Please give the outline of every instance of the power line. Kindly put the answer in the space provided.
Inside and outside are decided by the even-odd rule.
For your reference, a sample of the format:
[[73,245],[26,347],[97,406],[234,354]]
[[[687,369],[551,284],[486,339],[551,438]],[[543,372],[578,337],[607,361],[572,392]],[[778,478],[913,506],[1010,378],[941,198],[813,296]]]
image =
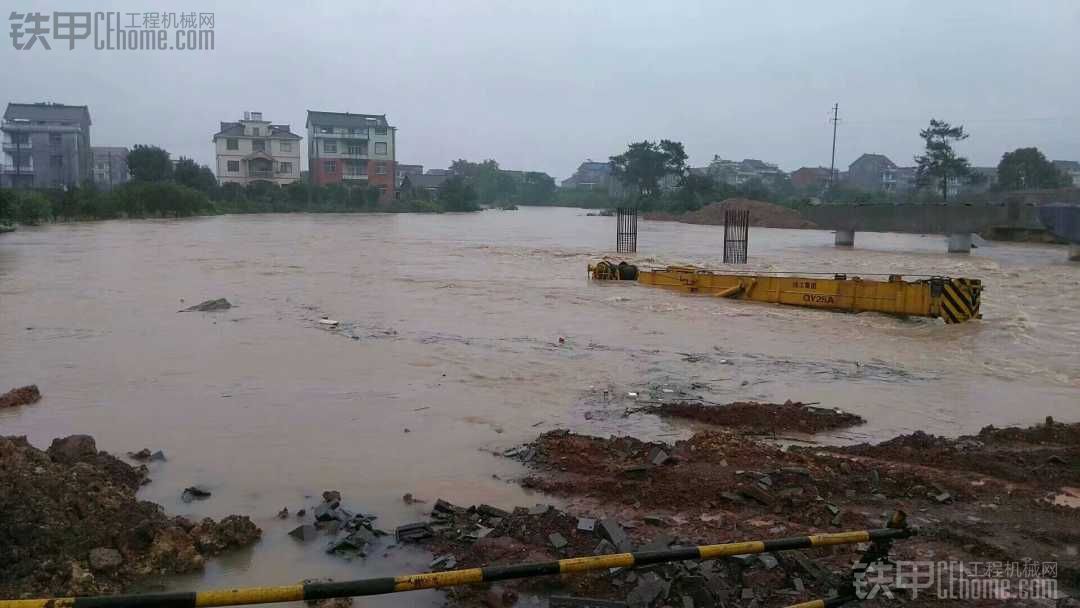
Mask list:
[[831,154],[830,171],[828,181],[828,188],[830,191],[834,184],[836,172],[835,167],[836,142],[837,138],[837,127],[839,122],[838,113],[838,103],[835,103],[833,109],[833,115],[830,120],[833,124],[832,152]]

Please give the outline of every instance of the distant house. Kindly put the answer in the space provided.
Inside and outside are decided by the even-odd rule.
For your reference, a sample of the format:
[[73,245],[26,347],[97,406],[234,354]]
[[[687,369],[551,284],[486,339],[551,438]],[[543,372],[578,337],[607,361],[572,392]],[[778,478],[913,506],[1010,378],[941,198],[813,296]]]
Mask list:
[[[899,167],[883,154],[864,153],[849,165],[846,182],[848,186],[871,192],[896,192]],[[901,177],[905,177],[902,173]]]
[[1055,160],[1051,163],[1060,171],[1070,177],[1072,187],[1080,187],[1080,162],[1076,161],[1060,160]]
[[404,193],[411,190],[422,191],[426,191],[431,194],[432,199],[437,198],[439,187],[453,176],[448,170],[431,170],[425,174],[406,174],[400,186],[400,191]]
[[754,180],[760,181],[766,185],[773,185],[785,177],[785,173],[775,164],[756,159],[745,159],[741,161],[725,160],[718,155],[714,155],[714,159],[709,166],[709,174],[717,181],[734,186],[738,186]]
[[790,174],[790,179],[793,186],[800,189],[818,189],[826,186],[829,181],[829,169],[824,167],[801,167]]
[[95,183],[99,188],[108,190],[127,182],[129,178],[129,173],[127,161],[128,151],[127,147],[99,146],[91,147],[93,158],[93,178]]
[[90,139],[91,122],[88,107],[50,103],[9,103],[1,121],[3,161],[0,165],[0,185],[10,187],[32,187],[43,188],[76,186],[92,178],[92,157]]
[[449,176],[454,173],[449,169],[428,169],[423,175],[444,176]]
[[424,169],[423,165],[411,164],[404,164],[398,163],[395,168],[396,185],[400,186],[401,185],[405,176],[410,175],[421,175],[424,173]]
[[581,163],[578,168],[572,176],[562,181],[561,187],[571,189],[594,190],[606,190],[613,178],[610,164],[606,162],[597,162],[590,159]]
[[261,112],[244,111],[242,120],[234,122],[220,122],[219,131],[211,138],[215,147],[216,165],[216,175],[220,183],[235,183],[243,185],[261,181],[283,185],[300,180],[302,151],[301,136],[292,132],[289,125],[272,123],[264,119]]

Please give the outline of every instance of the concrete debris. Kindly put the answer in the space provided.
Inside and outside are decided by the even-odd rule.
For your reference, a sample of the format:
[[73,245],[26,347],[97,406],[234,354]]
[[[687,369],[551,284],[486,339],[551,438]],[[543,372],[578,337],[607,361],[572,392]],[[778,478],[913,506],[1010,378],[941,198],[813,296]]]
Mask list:
[[595,529],[596,523],[596,519],[590,518],[580,517],[578,519],[576,529],[582,532],[592,533]]
[[778,560],[772,555],[767,553],[757,554],[757,560],[766,568],[764,569],[770,570],[777,567],[779,564]]
[[0,409],[17,406],[35,403],[41,399],[40,391],[36,385],[28,385],[23,387],[15,388],[0,396]]
[[422,522],[415,522],[417,523],[406,524],[398,527],[395,531],[395,538],[400,542],[414,542],[423,539],[433,537],[433,530],[429,524]]
[[195,500],[203,500],[211,496],[211,492],[200,486],[190,486],[184,490],[181,496],[181,500],[186,503],[189,503]]
[[457,564],[456,558],[451,554],[445,554],[447,555],[438,556],[430,562],[429,567],[433,570],[449,570],[455,568]]
[[551,533],[548,537],[551,546],[557,550],[561,550],[567,546],[568,542],[564,536],[558,533]]
[[599,531],[601,536],[615,546],[618,552],[629,552],[633,551],[633,545],[624,530],[616,520],[610,518],[606,518],[600,522]]
[[283,507],[277,514],[278,519],[286,519],[289,515],[289,511],[287,507]]
[[310,541],[317,537],[318,531],[314,525],[310,524],[304,524],[295,528],[288,533],[289,536],[301,541]]
[[234,306],[225,298],[217,298],[219,299],[208,300],[201,303],[179,311],[177,312],[190,312],[194,311],[203,312],[207,312],[227,310]]
[[626,602],[581,597],[567,596],[551,596],[548,603],[549,608],[627,608],[628,606]]
[[477,512],[486,517],[504,518],[510,516],[510,513],[502,509],[486,504],[482,504],[477,507]]
[[533,516],[543,515],[552,509],[551,505],[543,504],[537,504],[529,509],[529,515],[535,515]]

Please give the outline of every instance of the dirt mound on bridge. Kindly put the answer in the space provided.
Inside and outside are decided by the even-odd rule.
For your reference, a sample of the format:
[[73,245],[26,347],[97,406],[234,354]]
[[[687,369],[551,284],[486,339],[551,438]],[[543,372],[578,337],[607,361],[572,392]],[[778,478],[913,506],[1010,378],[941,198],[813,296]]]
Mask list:
[[667,212],[652,212],[644,214],[644,219],[659,221],[675,221],[692,224],[707,225],[724,225],[724,213],[728,210],[750,210],[750,225],[760,227],[804,229],[817,227],[814,223],[806,219],[796,210],[767,202],[743,198],[730,198],[716,203],[712,203],[698,210],[681,214],[675,214]]

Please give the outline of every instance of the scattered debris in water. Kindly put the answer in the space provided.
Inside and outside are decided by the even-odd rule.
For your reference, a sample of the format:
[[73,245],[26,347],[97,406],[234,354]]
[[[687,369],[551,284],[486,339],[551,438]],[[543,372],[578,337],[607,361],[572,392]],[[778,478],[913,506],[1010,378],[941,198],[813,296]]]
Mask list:
[[217,298],[219,299],[208,300],[196,305],[183,309],[177,312],[191,312],[195,311],[202,312],[207,312],[227,310],[234,306],[225,298]]
[[37,385],[28,385],[23,387],[15,388],[0,396],[0,409],[36,403],[41,399],[41,395]]

